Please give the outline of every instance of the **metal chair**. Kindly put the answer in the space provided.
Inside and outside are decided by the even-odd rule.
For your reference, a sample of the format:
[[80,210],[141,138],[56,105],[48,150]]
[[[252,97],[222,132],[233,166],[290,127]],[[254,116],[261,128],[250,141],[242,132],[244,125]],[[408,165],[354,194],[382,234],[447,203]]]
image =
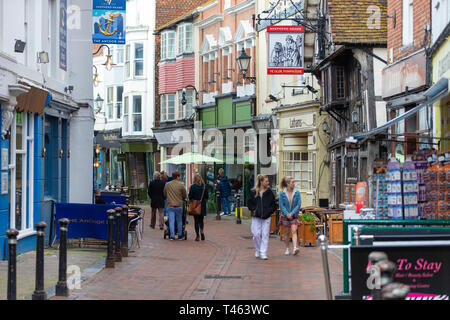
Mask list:
[[142,239],[143,219],[140,215],[137,215],[137,216],[133,218],[129,221],[128,228],[131,238],[129,242],[129,248],[130,250],[135,247],[141,248],[140,247],[140,240]]

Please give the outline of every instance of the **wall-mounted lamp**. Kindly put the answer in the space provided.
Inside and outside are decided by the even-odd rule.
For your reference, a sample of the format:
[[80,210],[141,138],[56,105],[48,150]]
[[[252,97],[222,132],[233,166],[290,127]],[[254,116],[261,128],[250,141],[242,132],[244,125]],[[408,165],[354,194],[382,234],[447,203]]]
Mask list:
[[244,84],[246,79],[250,79],[248,80],[252,83],[256,83],[256,78],[254,77],[246,77],[246,73],[250,64],[251,56],[247,55],[244,48],[242,48],[241,55],[236,59],[239,69],[243,74]]
[[273,101],[277,102],[280,100],[271,94],[269,94],[269,98]]
[[359,112],[356,110],[354,110],[351,115],[352,123],[355,124],[359,123]]
[[38,52],[37,57],[37,63],[45,64],[49,63],[49,57],[48,52],[42,51],[43,52]]
[[226,81],[228,80],[232,80],[231,79],[228,75],[228,71],[236,72],[235,71],[235,69],[234,68],[231,68],[227,69],[227,75],[222,79]]
[[60,148],[59,154],[59,158],[62,158],[63,156],[64,151],[61,149]]
[[99,160],[95,160],[94,165],[95,168],[97,168],[101,165],[100,164]]
[[26,42],[20,41],[22,40],[15,39],[15,44],[14,51],[17,53],[23,53],[25,48]]
[[93,78],[93,83],[95,87],[99,87],[98,86],[101,81],[99,80],[99,76],[97,68],[94,64],[93,67],[95,70],[95,72]]
[[103,47],[106,47],[108,50],[107,59],[105,63],[103,64],[109,72],[110,71],[111,71],[113,66],[117,65],[113,63],[112,58],[110,47],[104,44],[100,46],[97,51],[93,53],[94,57]]
[[101,98],[99,94],[98,94],[97,98],[94,100],[95,104],[95,112],[96,114],[100,113],[103,107],[104,99]]
[[71,95],[73,90],[74,90],[74,86],[68,86],[64,88],[65,93],[67,94],[69,92]]
[[101,149],[100,146],[101,145],[97,145],[95,150],[96,154],[100,154]]

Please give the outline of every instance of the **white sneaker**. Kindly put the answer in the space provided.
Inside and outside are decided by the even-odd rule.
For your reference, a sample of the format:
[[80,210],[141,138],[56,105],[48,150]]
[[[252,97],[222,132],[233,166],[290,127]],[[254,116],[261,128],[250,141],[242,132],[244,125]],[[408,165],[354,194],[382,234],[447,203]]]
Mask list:
[[263,260],[268,260],[268,257],[266,255],[262,255],[261,258]]
[[296,246],[293,251],[293,255],[297,255],[299,251],[299,250]]
[[287,248],[285,252],[285,255],[289,255],[290,253],[289,248]]
[[260,258],[260,254],[257,250],[255,253],[255,257],[258,258]]

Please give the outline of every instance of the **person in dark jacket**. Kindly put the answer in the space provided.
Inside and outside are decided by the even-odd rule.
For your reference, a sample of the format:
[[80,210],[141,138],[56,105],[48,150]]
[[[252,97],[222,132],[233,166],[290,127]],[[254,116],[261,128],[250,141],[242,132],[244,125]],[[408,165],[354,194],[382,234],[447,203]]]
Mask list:
[[95,192],[95,204],[107,204],[107,202],[102,198],[101,193],[101,189],[96,189]]
[[231,187],[230,183],[227,178],[224,174],[224,170],[222,168],[219,170],[220,180],[220,181],[218,185],[218,190],[220,193],[220,198],[224,215],[231,215],[231,204],[229,198],[231,195]]
[[204,218],[207,213],[207,203],[209,194],[208,193],[208,189],[204,182],[200,174],[195,174],[193,183],[190,187],[188,196],[189,200],[198,200],[198,201],[202,200],[201,207],[201,215],[194,215],[196,236],[195,241],[199,241],[201,236],[201,240],[203,241],[205,240],[204,229]]
[[163,180],[161,180],[161,174],[156,171],[153,176],[153,180],[150,183],[148,189],[148,194],[151,201],[151,206],[152,210],[150,227],[154,229],[156,222],[156,217],[158,214],[158,223],[161,231],[164,227],[163,212],[165,205],[165,199],[163,191],[165,184]]
[[269,239],[271,216],[276,209],[277,208],[275,196],[269,186],[269,181],[267,176],[261,174],[257,176],[255,188],[251,190],[248,201],[248,209],[250,210],[252,217],[251,231],[252,231],[255,249],[255,257],[260,258],[264,260],[268,260],[267,253]]

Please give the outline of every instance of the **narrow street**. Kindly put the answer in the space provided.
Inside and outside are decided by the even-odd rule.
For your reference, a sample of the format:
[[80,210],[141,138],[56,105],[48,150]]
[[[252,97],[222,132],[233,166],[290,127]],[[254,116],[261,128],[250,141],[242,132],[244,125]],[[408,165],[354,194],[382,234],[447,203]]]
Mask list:
[[[326,298],[320,251],[318,247],[301,248],[298,256],[285,256],[283,242],[277,237],[271,235],[268,254],[269,260],[264,261],[255,258],[250,229],[249,220],[238,226],[232,217],[226,217],[219,221],[215,221],[215,215],[209,214],[205,222],[205,231],[206,241],[194,242],[195,232],[192,223],[187,226],[188,234],[188,241],[171,241],[163,239],[163,230],[149,228],[149,209],[146,213],[144,235],[141,247],[120,262],[116,262],[115,269],[106,269],[81,284],[81,289],[73,291],[67,299],[94,300],[204,300],[296,300],[304,299],[321,300]],[[342,264],[335,255],[329,254],[333,294],[342,290]]]

